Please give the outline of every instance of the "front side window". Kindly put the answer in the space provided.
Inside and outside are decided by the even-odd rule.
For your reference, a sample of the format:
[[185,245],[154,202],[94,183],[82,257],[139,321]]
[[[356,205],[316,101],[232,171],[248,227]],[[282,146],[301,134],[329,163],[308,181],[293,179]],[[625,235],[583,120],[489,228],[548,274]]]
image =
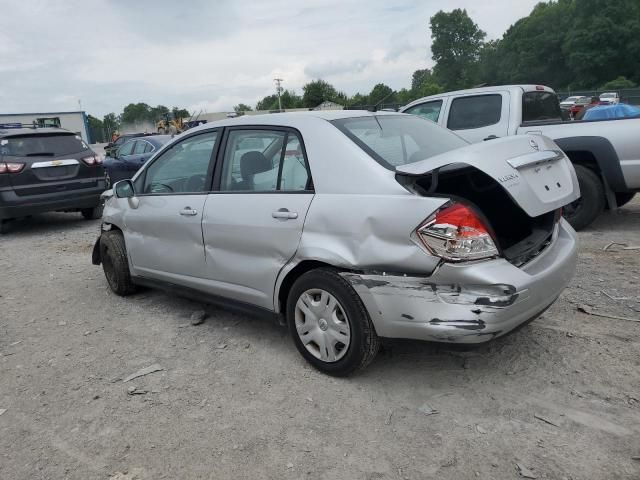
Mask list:
[[414,106],[404,111],[406,113],[416,115],[426,119],[437,123],[440,113],[442,106],[442,100],[437,100],[435,101],[428,102]]
[[453,100],[450,108],[447,127],[452,130],[475,129],[493,125],[499,123],[501,117],[502,103],[502,96],[499,94],[492,94],[488,95],[481,95],[460,97]]
[[202,193],[209,190],[207,182],[210,163],[217,139],[217,132],[213,131],[189,137],[166,150],[145,170],[142,193],[149,194]]
[[452,132],[430,121],[411,115],[377,115],[372,116],[348,118],[332,121],[333,124],[379,163],[390,170],[394,170],[396,166],[417,162],[454,149],[468,146],[467,142]]

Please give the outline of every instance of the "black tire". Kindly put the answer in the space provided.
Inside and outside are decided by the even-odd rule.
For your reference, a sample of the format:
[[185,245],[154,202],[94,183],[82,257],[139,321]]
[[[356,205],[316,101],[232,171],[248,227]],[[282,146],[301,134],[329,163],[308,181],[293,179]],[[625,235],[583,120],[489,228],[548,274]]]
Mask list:
[[590,169],[581,165],[574,165],[581,193],[581,198],[564,207],[564,216],[575,230],[581,230],[589,225],[604,211],[606,202],[605,196],[604,187],[597,173]]
[[10,228],[10,226],[9,228],[10,222],[6,220],[0,220],[0,235],[8,232]]
[[[288,295],[287,302],[287,321],[294,343],[301,354],[313,367],[327,374],[334,376],[346,376],[370,364],[380,349],[380,340],[376,333],[367,311],[358,295],[348,282],[335,271],[322,268],[307,272],[295,281]],[[346,315],[350,330],[350,341],[345,356],[334,362],[327,362],[317,358],[307,350],[298,334],[295,323],[295,315],[296,303],[302,294],[313,289],[321,289],[333,295]]]
[[112,291],[120,296],[126,296],[136,292],[136,287],[132,281],[129,269],[124,238],[120,231],[110,231],[102,233],[100,240],[100,249],[101,261],[107,281]]
[[82,215],[86,220],[96,220],[101,218],[102,217],[103,209],[103,205],[100,205],[94,208],[84,209],[80,210]]
[[621,207],[625,205],[631,201],[634,197],[635,196],[635,192],[627,192],[625,193],[615,193],[617,206]]

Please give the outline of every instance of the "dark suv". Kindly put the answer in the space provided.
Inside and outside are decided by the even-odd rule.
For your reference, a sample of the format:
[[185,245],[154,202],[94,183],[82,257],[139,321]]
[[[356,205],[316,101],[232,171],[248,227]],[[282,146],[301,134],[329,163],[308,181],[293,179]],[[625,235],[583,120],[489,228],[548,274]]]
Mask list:
[[79,211],[87,219],[101,218],[102,210],[100,195],[106,188],[102,158],[92,151],[79,135],[60,128],[36,128],[13,124],[0,124],[0,234],[5,232],[11,219],[22,217],[49,211]]

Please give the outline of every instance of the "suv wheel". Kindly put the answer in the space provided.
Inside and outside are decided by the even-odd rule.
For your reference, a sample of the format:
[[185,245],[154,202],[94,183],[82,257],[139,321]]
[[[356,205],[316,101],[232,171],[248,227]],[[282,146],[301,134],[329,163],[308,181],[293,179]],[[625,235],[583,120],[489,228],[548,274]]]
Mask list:
[[348,282],[334,271],[326,269],[317,269],[306,273],[296,280],[289,293],[287,303],[287,318],[290,331],[297,349],[308,362],[317,369],[325,373],[336,376],[345,376],[368,365],[375,358],[380,346],[380,342],[366,310],[358,295]]
[[564,207],[564,216],[575,230],[579,230],[591,224],[605,209],[605,196],[603,184],[597,173],[590,169],[581,165],[574,165],[581,193],[581,197],[570,204]]
[[103,209],[103,205],[100,205],[94,208],[84,209],[80,210],[82,215],[86,220],[96,220],[101,218],[102,217]]
[[129,269],[124,238],[120,231],[109,231],[103,233],[100,238],[100,249],[101,261],[107,281],[112,291],[120,296],[125,296],[135,292],[136,288],[132,281]]
[[0,220],[0,234],[3,234],[8,232],[10,227],[9,228],[10,221],[6,220]]

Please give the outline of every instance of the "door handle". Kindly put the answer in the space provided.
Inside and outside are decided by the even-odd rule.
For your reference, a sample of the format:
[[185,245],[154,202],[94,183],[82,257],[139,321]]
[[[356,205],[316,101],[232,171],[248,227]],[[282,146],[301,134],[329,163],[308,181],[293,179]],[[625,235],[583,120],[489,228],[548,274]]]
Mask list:
[[499,137],[495,135],[491,135],[487,136],[487,137],[482,140],[485,141],[496,139]]
[[283,220],[292,219],[297,219],[298,217],[298,213],[296,212],[291,212],[287,209],[286,208],[282,208],[277,211],[273,212],[272,213],[272,217],[278,219],[285,219]]
[[186,207],[180,211],[180,215],[185,216],[194,216],[198,214],[197,210],[193,209],[190,208],[192,207]]

